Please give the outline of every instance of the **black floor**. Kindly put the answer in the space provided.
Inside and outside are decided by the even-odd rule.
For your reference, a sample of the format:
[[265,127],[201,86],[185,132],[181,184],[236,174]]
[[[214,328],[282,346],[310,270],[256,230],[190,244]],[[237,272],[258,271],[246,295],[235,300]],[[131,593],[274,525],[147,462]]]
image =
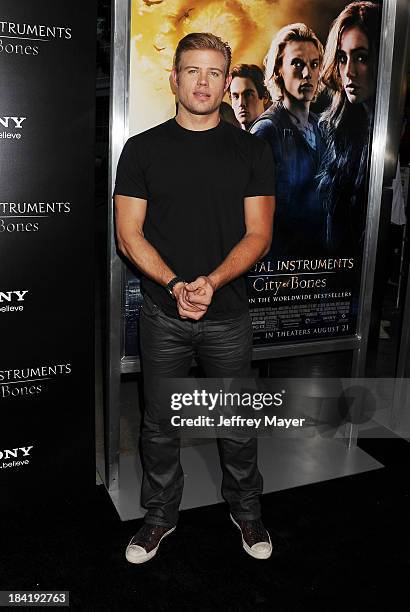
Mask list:
[[398,438],[360,441],[360,447],[384,464],[385,468],[363,474],[265,495],[263,499],[264,522],[270,530],[276,550],[269,561],[260,561],[250,558],[242,551],[239,532],[229,521],[226,507],[222,504],[182,512],[176,532],[164,541],[157,556],[146,565],[134,566],[125,561],[124,551],[130,537],[139,527],[140,521],[120,522],[103,486],[97,487],[95,497],[90,501],[65,502],[57,513],[44,502],[34,501],[21,512],[2,517],[1,565],[0,590],[70,590],[71,610],[217,611],[274,610],[278,612],[291,612],[312,610],[330,612],[337,610],[360,611],[408,609],[410,565],[410,483],[409,478],[410,444]]

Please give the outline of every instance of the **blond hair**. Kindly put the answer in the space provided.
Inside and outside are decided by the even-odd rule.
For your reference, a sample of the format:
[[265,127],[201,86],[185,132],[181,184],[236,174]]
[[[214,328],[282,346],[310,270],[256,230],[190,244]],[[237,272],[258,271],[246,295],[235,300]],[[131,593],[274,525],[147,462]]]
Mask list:
[[180,40],[176,49],[173,62],[176,72],[179,72],[180,68],[182,54],[186,51],[193,50],[198,50],[202,49],[207,50],[214,50],[219,52],[224,56],[226,65],[225,76],[227,76],[229,72],[232,54],[230,46],[219,37],[211,33],[190,33]]

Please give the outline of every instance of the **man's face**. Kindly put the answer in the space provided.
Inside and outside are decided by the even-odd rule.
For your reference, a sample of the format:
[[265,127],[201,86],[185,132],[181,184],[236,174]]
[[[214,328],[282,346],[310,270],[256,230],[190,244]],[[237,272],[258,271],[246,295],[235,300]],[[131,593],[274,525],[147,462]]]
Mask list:
[[319,77],[320,59],[318,50],[313,42],[306,42],[290,41],[286,45],[280,70],[284,82],[285,94],[289,95],[296,100],[302,102],[310,102],[314,97],[318,87]]
[[173,70],[173,79],[178,101],[186,110],[195,115],[206,115],[211,114],[218,110],[224,95],[229,85],[230,79],[226,77],[226,64],[223,54],[215,50],[202,49],[182,52],[179,71]]
[[351,27],[344,31],[341,37],[340,46],[338,50],[338,66],[339,72],[342,82],[343,88],[350,103],[354,104],[366,102],[373,96],[375,88],[375,84],[371,67],[369,60],[369,48],[368,39],[365,33],[359,27]]
[[258,93],[252,79],[244,77],[233,77],[230,87],[230,92],[231,102],[236,118],[243,129],[247,129],[256,119],[260,115],[264,112],[264,100],[259,98]]

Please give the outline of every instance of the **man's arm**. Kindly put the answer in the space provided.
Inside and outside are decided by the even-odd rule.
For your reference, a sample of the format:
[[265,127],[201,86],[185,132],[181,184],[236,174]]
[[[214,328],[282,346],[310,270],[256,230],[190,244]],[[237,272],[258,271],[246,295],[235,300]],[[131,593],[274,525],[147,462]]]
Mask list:
[[253,196],[244,199],[244,206],[246,233],[237,245],[233,248],[225,259],[209,276],[212,284],[215,290],[228,283],[248,271],[252,265],[268,252],[271,244],[272,236],[273,219],[275,207],[275,198],[272,196]]
[[190,303],[209,305],[216,290],[248,271],[252,265],[268,252],[272,238],[273,219],[275,207],[275,196],[255,196],[244,198],[244,207],[246,232],[242,239],[236,244],[221,264],[208,276],[201,276],[192,283],[185,285],[185,290]]
[[119,195],[115,195],[115,212],[117,241],[119,250],[146,276],[165,287],[176,275],[167,265],[157,251],[145,238],[143,232],[143,225],[145,220],[147,205],[147,201],[143,199]]
[[[144,275],[165,287],[177,274],[166,264],[156,249],[144,238],[143,229],[147,206],[147,200],[128,196],[115,195],[115,207],[116,229],[118,248]],[[184,284],[179,282],[174,286],[173,291],[181,318],[196,318],[197,313],[203,314],[207,308],[204,304],[188,304],[185,300],[182,291]]]

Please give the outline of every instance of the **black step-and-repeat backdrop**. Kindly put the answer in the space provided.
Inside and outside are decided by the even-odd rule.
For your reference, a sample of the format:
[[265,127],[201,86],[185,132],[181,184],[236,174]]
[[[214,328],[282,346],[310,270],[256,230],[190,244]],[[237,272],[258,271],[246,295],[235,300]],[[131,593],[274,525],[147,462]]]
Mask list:
[[22,1],[2,0],[0,26],[0,243],[0,482],[2,492],[0,506],[13,504],[24,494],[24,504],[45,497],[51,500],[60,492],[68,493],[91,488],[95,482],[94,449],[93,358],[93,264],[95,44],[96,2],[76,3],[63,0]]

